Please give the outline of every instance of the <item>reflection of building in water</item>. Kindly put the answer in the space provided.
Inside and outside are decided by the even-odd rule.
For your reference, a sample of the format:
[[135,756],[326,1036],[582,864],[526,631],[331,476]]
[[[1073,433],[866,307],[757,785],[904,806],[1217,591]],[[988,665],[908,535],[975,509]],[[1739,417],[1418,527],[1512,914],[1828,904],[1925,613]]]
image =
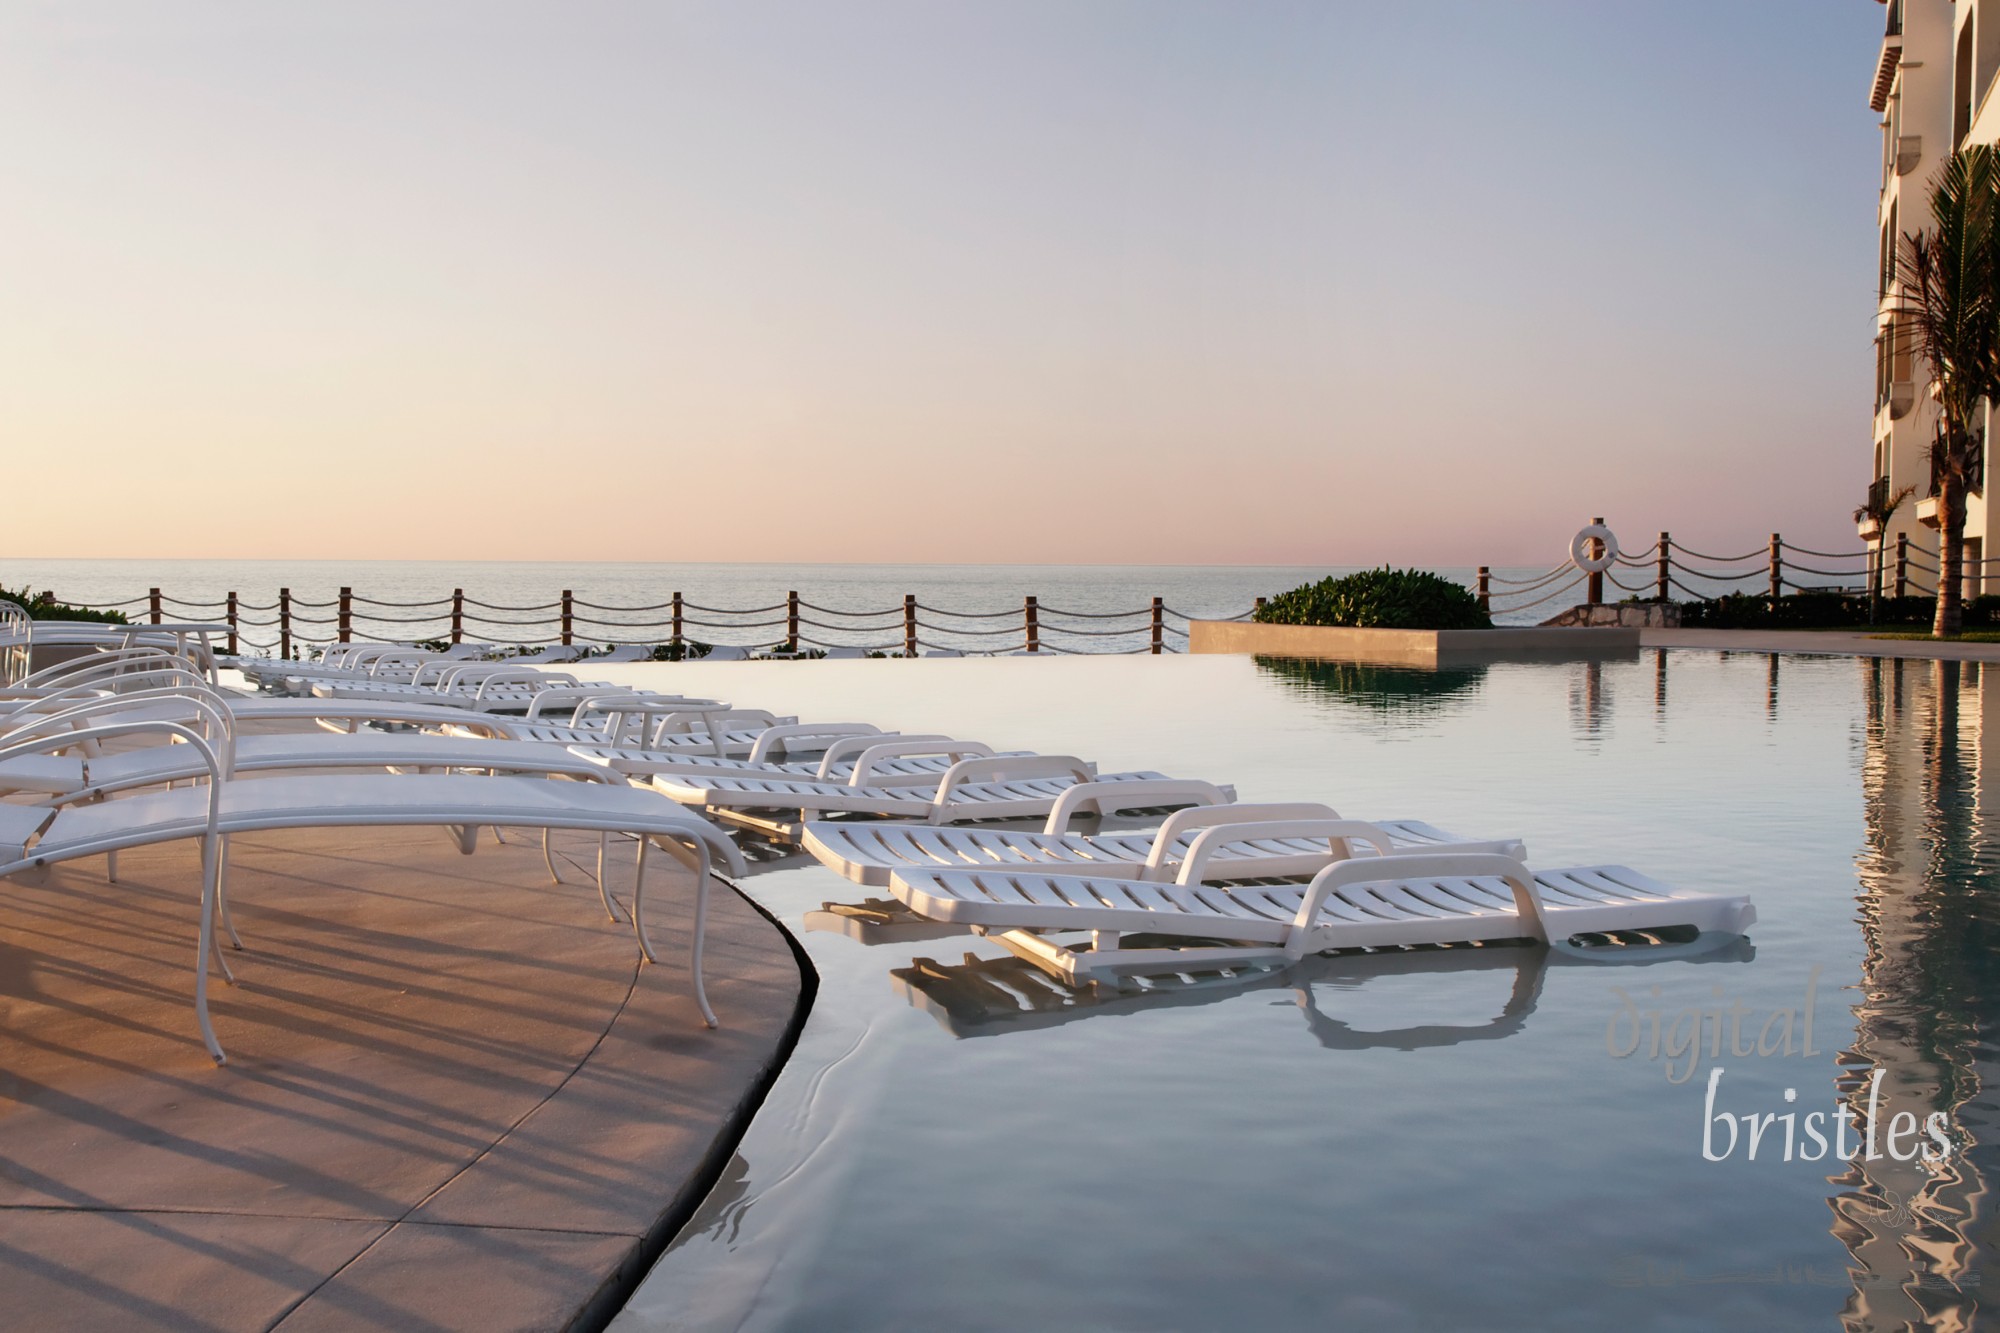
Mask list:
[[2000,1012],[1996,917],[2000,917],[2000,876],[1985,840],[1988,774],[2000,779],[2000,764],[1987,765],[1985,749],[2000,738],[2000,673],[1971,664],[1873,660],[1861,663],[1867,708],[1863,786],[1867,843],[1858,863],[1865,955],[1855,1043],[1842,1056],[1842,1088],[1864,1132],[1873,1074],[1882,1072],[1874,1123],[1885,1131],[1897,1113],[1946,1113],[1959,1148],[1943,1163],[1857,1157],[1835,1183],[1833,1233],[1854,1255],[1855,1288],[1842,1315],[1850,1330],[1975,1328],[1984,1260],[1994,1251],[1994,1211],[1983,1188],[2000,1142],[2000,1110],[1983,1091],[2000,1083],[1988,1037]]

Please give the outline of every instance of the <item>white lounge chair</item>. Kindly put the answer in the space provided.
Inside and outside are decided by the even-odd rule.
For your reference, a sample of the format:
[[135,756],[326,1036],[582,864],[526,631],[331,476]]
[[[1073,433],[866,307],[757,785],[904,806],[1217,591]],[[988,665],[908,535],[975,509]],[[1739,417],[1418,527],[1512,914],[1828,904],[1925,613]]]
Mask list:
[[535,651],[509,656],[506,660],[509,664],[519,666],[528,665],[566,664],[576,662],[588,652],[587,645],[567,645],[557,644],[543,647]]
[[[1205,864],[1191,855],[1173,883],[1001,870],[898,871],[888,885],[893,896],[924,917],[971,926],[1067,981],[1126,972],[1184,973],[1211,967],[1294,961],[1306,954],[1351,947],[1409,946],[1525,938],[1548,943],[1578,936],[1676,928],[1744,933],[1756,918],[1747,896],[1687,893],[1617,865],[1531,872],[1519,859],[1492,853],[1394,853],[1384,837],[1374,843],[1378,856],[1335,861],[1306,884],[1219,886]],[[1335,821],[1278,821],[1266,826],[1270,838],[1360,836],[1336,831]],[[1187,938],[1189,944],[1120,947],[1121,934]],[[1062,945],[1044,933],[1090,931],[1088,944]]]
[[795,839],[801,830],[790,823],[778,823],[752,812],[799,811],[801,821],[812,815],[835,813],[922,820],[932,825],[977,820],[1047,816],[1066,790],[1085,782],[1095,785],[1082,809],[1095,812],[1217,803],[1233,799],[1233,790],[1213,784],[1172,779],[1153,771],[1100,774],[1074,756],[1010,756],[959,760],[950,767],[932,789],[800,779],[659,775],[650,779],[654,788],[685,805]]
[[659,718],[646,747],[657,751],[730,757],[747,756],[771,727],[796,725],[796,717],[783,717],[761,709],[724,709],[702,708],[669,713]]
[[32,657],[33,620],[22,606],[10,600],[0,599],[0,685],[8,685],[30,673]]
[[0,689],[0,716],[54,695],[81,695],[145,688],[165,678],[194,680],[207,687],[210,683],[205,668],[194,658],[159,646],[143,645],[131,647],[109,647],[37,670]]
[[[165,690],[170,698],[188,690],[218,698],[236,720],[268,722],[313,721],[330,730],[353,730],[363,723],[386,723],[439,729],[449,724],[457,733],[526,740],[515,720],[494,714],[472,714],[460,707],[383,699],[332,699],[250,696],[214,691],[198,668],[186,659],[154,649],[134,649],[103,653],[95,660],[69,662],[35,674],[12,689],[0,690],[0,729],[16,725],[32,716],[64,710],[94,698],[129,697],[141,692]],[[167,707],[160,716],[181,716],[180,712]]]
[[[329,735],[321,732],[248,736],[235,739],[234,766],[236,773],[361,769],[470,770],[561,777],[576,781],[624,781],[608,770],[562,748],[530,741],[478,739],[419,732],[356,731]],[[29,792],[66,801],[87,800],[135,789],[180,783],[205,776],[206,767],[200,756],[183,745],[162,745],[102,754],[25,755],[0,763],[0,791]],[[157,717],[164,711],[164,702],[141,700],[141,706]],[[107,715],[100,711],[78,709],[74,721]],[[33,727],[0,738],[9,740],[27,731],[49,735]]]
[[721,831],[641,789],[621,785],[467,776],[314,776],[278,780],[236,779],[229,772],[226,750],[219,750],[198,730],[174,722],[148,721],[117,723],[0,746],[0,763],[35,752],[55,741],[71,744],[146,733],[172,737],[204,756],[209,780],[180,790],[57,808],[0,804],[0,878],[64,861],[192,837],[203,841],[203,879],[197,936],[196,1015],[205,1045],[219,1064],[227,1059],[208,1019],[207,984],[229,835],[289,829],[359,826],[441,826],[456,832],[462,850],[470,850],[466,832],[489,826],[629,834],[638,839],[638,869],[631,915],[643,957],[657,960],[643,918],[647,845],[655,842],[689,864],[697,876],[691,967],[695,999],[708,1025],[717,1023],[702,986],[701,959],[710,869],[716,859],[738,875],[745,869],[741,854]]
[[[339,645],[353,650],[337,653],[331,650],[319,661],[295,661],[275,659],[245,659],[236,668],[247,680],[260,685],[275,685],[287,680],[317,680],[378,678],[407,680],[414,674],[416,667],[432,661],[447,660],[446,655],[406,645],[380,644],[376,645]],[[380,677],[380,668],[385,662],[401,666],[401,672]]]
[[[491,663],[450,666],[439,674],[435,687],[427,683],[422,673],[410,685],[368,681],[330,681],[312,684],[309,692],[322,698],[377,698],[453,705],[477,712],[523,712],[539,693],[547,690],[584,685],[571,674]],[[594,688],[610,691],[619,687],[603,682],[592,682]]]
[[[594,687],[559,687],[537,693],[512,729],[521,738],[562,745],[593,744],[642,744],[665,716],[725,712],[733,706],[723,701],[679,695]],[[466,725],[477,727],[477,718]],[[559,710],[570,709],[565,718]]]
[[[1081,785],[1063,794],[1040,833],[992,828],[942,828],[921,824],[868,821],[817,821],[806,824],[800,843],[820,862],[858,884],[885,887],[900,870],[999,869],[1161,882],[1175,879],[1192,849],[1198,846],[1212,876],[1227,879],[1312,875],[1332,861],[1373,850],[1367,839],[1324,836],[1281,838],[1225,832],[1238,825],[1265,825],[1273,821],[1340,820],[1338,813],[1326,805],[1299,803],[1224,804],[1175,810],[1156,831],[1074,832],[1069,825],[1092,789]],[[1525,848],[1518,840],[1466,841],[1418,820],[1392,820],[1361,826],[1381,831],[1395,851],[1444,850],[1495,852],[1525,859]]]
[[225,660],[252,682],[270,687],[291,680],[356,678],[369,675],[386,658],[405,663],[414,658],[419,665],[431,662],[471,662],[481,659],[492,650],[492,645],[460,642],[436,653],[407,643],[350,643],[329,645],[319,660],[269,659],[241,657]]
[[[575,754],[632,778],[671,775],[699,778],[713,776],[794,779],[884,785],[923,785],[934,789],[944,772],[959,759],[994,756],[991,746],[940,736],[854,731],[855,724],[800,724],[767,728],[746,759],[633,746],[571,745]],[[801,749],[815,749],[814,742],[826,745],[816,760],[786,760],[758,757],[790,752],[787,740]]]
[[652,695],[597,687],[564,687],[544,692],[549,698],[561,702],[576,699],[576,712],[567,723],[542,722],[541,696],[532,701],[516,730],[520,736],[565,745],[605,746],[610,745],[670,753],[733,756],[747,754],[770,728],[796,723],[796,718],[778,716],[761,709],[738,709],[726,702],[669,695]]

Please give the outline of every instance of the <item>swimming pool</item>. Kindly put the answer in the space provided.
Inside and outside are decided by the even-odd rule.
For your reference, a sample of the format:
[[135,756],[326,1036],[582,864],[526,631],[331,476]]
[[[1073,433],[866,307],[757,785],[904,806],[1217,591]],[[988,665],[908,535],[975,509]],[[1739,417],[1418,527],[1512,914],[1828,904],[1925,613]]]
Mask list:
[[[1471,837],[1521,835],[1536,866],[1621,862],[1683,886],[1750,893],[1761,915],[1749,942],[1664,961],[1592,963],[1520,947],[1323,958],[1231,985],[1181,984],[1134,996],[1069,990],[969,934],[865,944],[843,932],[872,891],[799,858],[757,872],[744,887],[796,934],[818,968],[821,989],[799,1045],[711,1198],[641,1286],[614,1328],[1207,1328],[1638,1329],[1971,1326],[1993,1217],[1982,1193],[1993,1153],[1995,853],[1986,829],[2000,747],[2000,673],[1968,665],[1650,650],[1632,660],[1433,672],[1197,658],[695,664],[633,669],[660,683],[814,717],[858,718],[1236,783],[1244,800],[1324,800],[1356,818],[1416,816]],[[1833,1113],[1841,1096],[1875,1118],[1872,1142]]]

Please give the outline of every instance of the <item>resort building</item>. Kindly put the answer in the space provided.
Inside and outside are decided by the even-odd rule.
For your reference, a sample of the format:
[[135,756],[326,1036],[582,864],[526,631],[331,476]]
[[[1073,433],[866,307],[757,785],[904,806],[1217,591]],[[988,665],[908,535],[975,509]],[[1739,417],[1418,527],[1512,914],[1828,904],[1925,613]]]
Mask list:
[[[1937,412],[1920,378],[1920,362],[1908,326],[1893,314],[1900,300],[1893,268],[1899,237],[1927,225],[1929,185],[1940,164],[1961,144],[2000,141],[2000,109],[1989,96],[2000,68],[2000,0],[1885,0],[1886,24],[1871,87],[1870,107],[1881,114],[1882,147],[1878,217],[1878,295],[1872,471],[1865,514],[1858,529],[1879,562],[1886,591],[1894,591],[1896,551],[1900,537],[1928,552],[1935,549],[1937,524],[1929,458]],[[1996,520],[1979,488],[1969,497],[1965,536],[1968,597],[1984,591],[1980,562],[2000,538],[1987,530]],[[1914,487],[1912,495],[1883,520],[1881,510],[1904,487]],[[1929,585],[1930,578],[1912,571],[1912,584]]]

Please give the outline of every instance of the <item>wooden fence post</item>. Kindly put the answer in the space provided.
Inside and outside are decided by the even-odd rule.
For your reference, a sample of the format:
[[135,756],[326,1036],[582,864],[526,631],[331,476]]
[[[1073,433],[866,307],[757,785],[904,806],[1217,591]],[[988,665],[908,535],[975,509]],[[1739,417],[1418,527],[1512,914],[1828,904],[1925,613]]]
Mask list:
[[1037,598],[1031,595],[1026,597],[1024,603],[1025,646],[1027,651],[1031,653],[1040,652]]
[[[1476,587],[1476,594],[1477,602],[1481,610],[1490,612],[1490,569],[1486,566],[1481,566],[1477,568]],[[1258,605],[1262,604],[1261,598]]]
[[1259,596],[1254,599],[1253,613],[1264,609],[1267,603],[1267,598],[1263,596]]
[[157,625],[162,623],[162,596],[160,587],[150,588],[149,603],[149,609],[150,623]]
[[346,644],[351,641],[351,609],[352,591],[350,587],[344,586],[339,589],[337,619],[338,641]]
[[1656,579],[1656,600],[1663,603],[1671,600],[1671,542],[1670,533],[1664,531],[1659,534]]
[[290,660],[292,655],[290,593],[289,588],[281,588],[279,592],[278,605],[280,637],[280,659]]
[[1163,599],[1156,596],[1151,600],[1151,645],[1150,650],[1153,655],[1160,655],[1163,651]]
[[233,656],[239,654],[238,639],[238,593],[232,590],[226,594],[226,622],[228,626],[227,645],[227,653]]
[[1774,533],[1770,535],[1769,550],[1769,595],[1773,600],[1782,597],[1782,543],[1780,534]]
[[465,639],[465,588],[452,588],[451,593],[451,642],[462,643]]
[[1897,537],[1895,579],[1895,596],[1901,598],[1907,595],[1908,554],[1908,533],[1899,533]]
[[681,591],[676,591],[672,594],[671,603],[671,641],[677,643],[682,640],[683,620],[683,600]]
[[906,594],[904,598],[904,650],[906,658],[914,658],[918,656],[917,600],[914,594]]
[[787,627],[786,650],[795,653],[799,651],[799,593],[795,590],[790,590],[787,599]]
[[573,591],[565,588],[561,595],[561,614],[560,641],[563,646],[570,646],[573,642]]
[[[1589,572],[1587,584],[1587,602],[1593,605],[1602,604],[1604,597],[1604,580],[1602,572]],[[1594,559],[1602,557],[1606,551],[1601,539],[1592,538],[1589,544],[1589,556]],[[1602,526],[1604,522],[1603,517],[1594,517],[1591,521],[1593,525]]]

